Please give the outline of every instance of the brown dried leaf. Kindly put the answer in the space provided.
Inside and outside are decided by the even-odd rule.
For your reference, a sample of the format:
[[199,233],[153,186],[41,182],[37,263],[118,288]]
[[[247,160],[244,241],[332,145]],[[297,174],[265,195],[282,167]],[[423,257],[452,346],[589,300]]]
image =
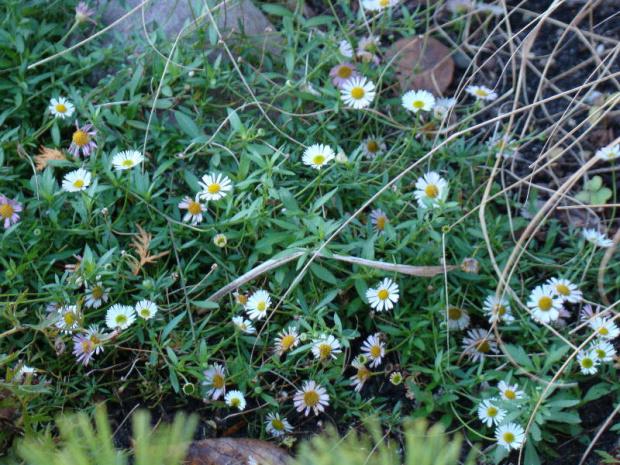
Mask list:
[[240,438],[241,439],[227,438],[221,438],[219,439],[207,439],[193,442],[189,449],[186,461],[187,465],[247,465],[250,456],[255,459],[257,463],[275,465],[286,465],[289,455],[281,449],[270,443],[259,440]]
[[158,258],[160,258],[170,253],[167,251],[154,255],[148,250],[150,243],[152,239],[152,235],[146,232],[140,225],[136,223],[137,228],[139,229],[139,233],[135,234],[134,240],[129,244],[136,249],[140,259],[139,263],[135,258],[131,257],[131,261],[132,271],[134,275],[137,275],[145,264],[150,263],[156,263]]
[[453,79],[454,65],[450,50],[439,41],[431,37],[419,36],[414,38],[403,38],[394,43],[386,53],[388,60],[394,58],[395,69],[398,77],[402,91],[412,90],[426,90],[441,97]]
[[38,171],[42,171],[48,166],[46,161],[53,160],[67,160],[66,156],[62,153],[60,151],[43,146],[40,146],[40,155],[35,155],[34,158],[36,162],[36,168]]

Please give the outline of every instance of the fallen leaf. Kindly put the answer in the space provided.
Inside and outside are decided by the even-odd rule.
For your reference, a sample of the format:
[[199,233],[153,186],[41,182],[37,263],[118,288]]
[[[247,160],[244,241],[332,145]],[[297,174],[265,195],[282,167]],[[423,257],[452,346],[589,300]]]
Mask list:
[[207,439],[193,442],[188,452],[185,463],[188,465],[247,465],[250,456],[258,463],[268,465],[285,465],[290,457],[286,452],[274,445],[268,442],[259,440],[240,438],[241,439],[227,438],[221,438],[219,439]]
[[42,171],[48,166],[46,161],[53,160],[66,160],[66,156],[60,152],[60,151],[43,146],[40,146],[40,155],[35,155],[34,158],[36,161],[36,168],[38,171]]
[[450,49],[432,37],[418,36],[414,38],[404,38],[397,41],[387,50],[386,57],[390,60],[394,59],[393,63],[403,92],[409,90],[426,90],[437,96],[441,96],[449,86],[453,78],[454,64]]

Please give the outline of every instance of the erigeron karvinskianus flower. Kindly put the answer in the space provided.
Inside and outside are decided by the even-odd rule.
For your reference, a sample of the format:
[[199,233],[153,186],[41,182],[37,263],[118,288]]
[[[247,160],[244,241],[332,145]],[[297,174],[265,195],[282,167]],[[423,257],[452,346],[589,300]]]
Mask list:
[[329,145],[319,144],[313,144],[305,149],[302,158],[303,163],[315,169],[321,169],[328,163],[335,158],[335,153]]
[[246,401],[244,395],[241,391],[237,390],[233,390],[226,393],[225,397],[225,401],[227,405],[231,407],[236,407],[240,411],[244,410],[246,405]]
[[75,111],[75,107],[70,101],[63,97],[58,97],[58,99],[54,98],[51,99],[50,104],[48,108],[51,114],[55,117],[63,119],[71,117]]
[[111,329],[121,328],[121,330],[125,330],[135,322],[135,311],[133,307],[120,304],[116,304],[107,309],[106,318],[106,326]]
[[605,236],[605,235],[594,229],[585,229],[581,232],[585,240],[595,245],[596,246],[605,248],[609,247],[613,245],[613,241]]
[[313,380],[311,381],[306,381],[301,390],[297,391],[293,398],[294,406],[298,412],[304,412],[304,416],[307,416],[312,409],[315,415],[317,415],[325,410],[325,407],[329,405],[329,396],[326,391],[327,390]]
[[198,183],[202,189],[198,194],[198,198],[199,198],[205,201],[216,201],[226,196],[228,191],[231,191],[233,188],[231,180],[226,176],[219,174],[210,174],[204,175]]
[[87,286],[86,290],[84,306],[91,308],[99,308],[103,304],[107,302],[109,298],[109,294],[110,288],[107,289],[103,287],[102,283],[98,282],[91,286]]
[[146,320],[150,320],[150,319],[154,318],[158,311],[158,307],[154,302],[147,300],[140,300],[135,306],[135,313],[142,318]]
[[484,86],[475,86],[471,85],[466,88],[465,91],[476,98],[478,100],[488,101],[492,101],[497,100],[498,94],[491,89]]
[[31,377],[37,377],[37,369],[21,363],[21,366],[17,365],[13,371],[13,376],[11,379],[12,381],[21,382],[27,381]]
[[252,325],[251,321],[243,318],[242,316],[236,316],[232,318],[232,320],[233,324],[242,332],[246,334],[252,334],[256,333],[256,330]]
[[285,417],[280,417],[279,413],[275,413],[270,412],[267,416],[266,431],[274,436],[280,436],[290,432],[294,429],[292,427]]
[[599,340],[599,342],[593,345],[589,351],[597,361],[601,362],[605,362],[614,361],[616,358],[616,351],[613,345],[609,341],[603,340]]
[[467,331],[467,335],[463,340],[463,353],[471,356],[473,361],[475,362],[493,353],[494,354],[498,353],[497,344],[493,335],[485,330],[478,328]]
[[389,278],[384,278],[376,288],[368,289],[366,292],[366,298],[368,299],[370,306],[378,311],[391,310],[399,299],[399,286],[394,281]]
[[84,127],[80,128],[77,120],[75,121],[76,129],[72,137],[72,142],[67,152],[75,157],[79,157],[81,151],[83,156],[90,156],[93,150],[98,147],[96,143],[93,139],[97,134],[96,130],[92,129],[92,124],[86,124]]
[[351,44],[348,40],[344,39],[340,41],[339,46],[339,51],[344,57],[348,58],[352,58],[353,56],[353,48]]
[[213,237],[213,244],[220,248],[225,248],[227,244],[227,238],[225,234],[220,233]]
[[183,201],[178,204],[178,209],[187,209],[187,213],[184,215],[183,220],[185,222],[189,222],[193,225],[197,225],[203,221],[203,213],[207,211],[206,204],[202,203],[198,195],[197,194],[195,200],[188,196],[184,197]]
[[441,120],[446,119],[447,116],[450,115],[451,111],[456,105],[456,99],[452,98],[440,98],[435,100],[435,103],[432,109],[434,117]]
[[599,149],[595,154],[595,156],[600,159],[606,161],[615,159],[620,157],[620,144],[617,144],[613,146],[609,146]]
[[381,11],[385,9],[393,6],[397,4],[399,0],[361,0],[362,7],[366,10],[373,11]]
[[466,329],[469,325],[470,321],[470,317],[467,311],[462,308],[450,305],[447,310],[443,309],[441,313],[445,315],[448,327],[451,330],[455,330],[457,331]]
[[386,144],[380,139],[376,137],[372,136],[363,141],[361,145],[364,156],[368,159],[374,159],[379,153],[383,152],[386,148]]
[[506,414],[506,411],[495,404],[495,399],[485,399],[479,406],[478,411],[478,415],[479,419],[489,427],[500,424]]
[[245,310],[248,312],[248,317],[253,320],[256,319],[261,319],[265,317],[269,308],[271,304],[271,300],[268,292],[264,290],[258,290],[249,297]]
[[216,400],[220,397],[225,394],[226,389],[225,378],[225,370],[223,366],[219,364],[214,364],[211,368],[207,370],[203,373],[205,380],[202,384],[208,387],[212,388],[206,392],[206,396],[211,396],[212,400]]
[[342,89],[342,86],[351,79],[360,76],[360,75],[356,70],[354,65],[350,63],[342,63],[335,66],[330,70],[329,74],[332,79],[332,83],[339,89]]
[[434,108],[436,100],[434,96],[429,92],[425,90],[411,90],[402,95],[402,105],[406,110],[415,114],[421,111],[428,112]]
[[378,334],[374,334],[369,336],[363,344],[361,348],[362,353],[366,356],[371,360],[370,367],[373,368],[378,366],[382,361],[382,359],[385,355],[385,343],[381,341]]
[[22,205],[15,199],[10,199],[4,195],[0,195],[0,221],[3,221],[3,225],[5,229],[9,228],[12,221],[13,225],[19,221],[20,217],[17,213],[22,211],[23,209]]
[[242,293],[237,291],[233,293],[234,299],[235,297],[235,302],[245,308],[245,305],[246,307],[248,301],[248,297]]
[[75,21],[78,23],[82,23],[88,21],[94,24],[97,22],[91,17],[96,13],[96,10],[89,8],[88,2],[80,1],[76,7],[75,12]]
[[300,341],[298,333],[296,327],[290,327],[286,329],[281,331],[275,339],[274,353],[281,357],[286,352],[291,350],[298,345]]
[[394,372],[390,375],[389,379],[390,383],[394,385],[399,385],[403,382],[404,378],[403,374],[400,372]]
[[577,361],[579,365],[580,369],[583,374],[591,375],[596,373],[598,370],[597,366],[598,366],[600,362],[596,353],[590,351],[586,352],[579,352],[577,355]]
[[68,306],[63,306],[58,310],[59,318],[56,322],[55,326],[60,329],[62,333],[68,334],[81,327],[82,315],[77,309],[77,306],[73,305],[66,305]]
[[349,378],[352,382],[351,386],[353,386],[355,392],[360,392],[362,388],[366,381],[370,378],[371,374],[370,370],[362,363],[357,358],[353,361],[352,365],[357,371],[355,375],[354,375]]
[[517,383],[511,385],[506,382],[502,380],[498,383],[498,388],[500,392],[500,395],[503,400],[509,401],[522,399],[524,396],[524,391],[519,390],[519,387]]
[[512,449],[520,449],[525,441],[525,430],[520,425],[510,422],[498,427],[495,432],[495,437],[497,440],[499,445],[510,451]]
[[387,214],[380,209],[375,209],[371,211],[369,216],[373,227],[373,232],[377,233],[381,235],[385,234],[385,229],[386,225],[389,221]]
[[332,359],[336,360],[336,355],[342,352],[340,342],[332,335],[327,335],[314,340],[313,343],[312,352],[315,357],[316,358],[322,361],[327,361]]
[[495,153],[497,157],[501,154],[504,159],[512,158],[517,154],[518,148],[518,144],[516,140],[505,134],[503,135],[497,135],[490,139],[487,143],[487,145],[491,151]]
[[128,150],[119,152],[112,157],[112,163],[116,170],[128,170],[138,165],[144,161],[145,157],[141,152],[134,150]]
[[68,192],[76,192],[85,190],[90,184],[91,180],[91,173],[81,168],[78,169],[70,172],[66,174],[62,182],[62,189]]
[[550,286],[563,303],[565,302],[574,303],[578,303],[583,300],[583,296],[582,291],[578,289],[577,285],[573,284],[568,279],[558,278],[550,278],[546,284]]
[[593,329],[597,336],[604,340],[608,340],[615,339],[620,333],[620,331],[615,323],[611,320],[604,317],[597,316],[592,318],[588,321],[588,325]]
[[488,318],[489,323],[493,323],[495,321],[499,321],[507,323],[510,323],[514,321],[508,300],[504,297],[497,297],[494,295],[490,295],[484,300],[483,310]]
[[78,362],[81,362],[85,367],[89,363],[93,356],[103,347],[98,340],[86,335],[80,334],[73,337],[74,348],[73,353],[76,357]]
[[432,171],[417,180],[415,186],[417,190],[413,193],[418,202],[420,208],[426,209],[424,208],[439,206],[441,202],[445,201],[448,191],[448,184],[446,180],[441,177],[438,173]]
[[341,99],[346,105],[356,109],[360,109],[368,107],[372,102],[376,94],[375,86],[373,82],[368,80],[364,77],[356,77],[349,80],[342,85],[341,92]]
[[543,323],[550,323],[558,319],[559,315],[559,311],[562,305],[562,301],[557,296],[553,289],[547,285],[539,285],[531,292],[527,305],[531,311],[532,317],[535,321]]

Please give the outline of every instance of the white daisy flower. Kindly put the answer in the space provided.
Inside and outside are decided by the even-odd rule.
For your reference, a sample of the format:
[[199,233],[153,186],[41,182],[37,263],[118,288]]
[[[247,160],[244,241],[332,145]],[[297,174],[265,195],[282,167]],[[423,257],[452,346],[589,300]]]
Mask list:
[[436,101],[434,96],[429,92],[425,90],[411,90],[402,95],[402,105],[406,110],[415,114],[421,111],[429,112],[435,105]]
[[490,151],[494,152],[498,157],[501,152],[503,158],[507,159],[515,157],[518,151],[518,142],[514,139],[505,134],[506,135],[497,135],[491,138],[487,143]]
[[524,391],[519,390],[519,387],[517,383],[510,385],[503,380],[498,383],[498,388],[500,392],[500,395],[503,400],[509,401],[521,399],[524,397]]
[[577,361],[580,367],[581,373],[589,375],[594,374],[598,371],[597,367],[600,362],[596,353],[590,352],[581,352],[577,354]]
[[399,299],[399,287],[391,278],[385,278],[377,287],[366,291],[366,298],[368,299],[370,306],[378,311],[391,310]]
[[85,301],[84,304],[86,307],[93,308],[99,308],[102,304],[107,302],[109,298],[109,293],[110,289],[105,289],[101,283],[97,282],[95,285],[86,287]]
[[220,233],[213,237],[213,244],[220,248],[222,248],[226,247],[227,243],[227,238],[225,234]]
[[211,396],[213,400],[216,400],[224,394],[226,390],[225,377],[225,370],[223,366],[219,364],[214,364],[211,368],[203,372],[205,379],[205,381],[201,383],[205,386],[209,386],[212,388],[206,392],[206,396]]
[[361,348],[362,353],[366,356],[371,360],[370,367],[373,368],[378,366],[382,361],[382,359],[385,355],[385,343],[380,340],[377,333],[373,335],[369,336],[363,344]]
[[362,0],[362,7],[367,10],[372,11],[380,11],[387,8],[391,7],[397,4],[399,2],[396,0]]
[[119,327],[123,330],[132,325],[135,320],[135,311],[133,307],[120,304],[115,304],[106,311],[106,323],[107,327],[113,330]]
[[385,227],[389,220],[386,213],[379,209],[375,209],[371,211],[369,216],[373,227],[373,232],[377,233],[381,235],[385,234]]
[[339,46],[339,52],[345,57],[349,58],[353,57],[353,48],[348,40],[344,39],[340,41]]
[[17,382],[21,382],[28,379],[28,377],[33,377],[37,376],[37,369],[31,367],[24,364],[19,367],[15,367],[12,380]]
[[457,330],[457,331],[466,329],[469,325],[470,321],[470,317],[467,311],[461,308],[454,306],[449,306],[447,311],[443,308],[442,313],[446,319],[449,330]]
[[510,422],[497,428],[495,434],[498,444],[500,445],[509,451],[512,449],[520,449],[525,441],[525,431],[520,425]]
[[274,414],[270,412],[267,417],[266,431],[274,436],[279,436],[283,435],[292,431],[293,429],[289,422],[288,422],[286,418],[281,418],[278,412]]
[[495,399],[485,399],[479,406],[478,411],[478,415],[479,419],[489,427],[493,425],[498,425],[502,421],[506,414],[506,411],[495,405],[494,406]]
[[484,300],[483,310],[488,318],[489,323],[493,323],[495,321],[504,321],[502,322],[510,323],[514,321],[514,317],[512,315],[509,303],[507,299],[503,297],[496,298],[495,295],[490,295]]
[[231,407],[236,407],[240,411],[244,410],[246,405],[246,401],[244,395],[241,391],[237,390],[233,390],[226,393],[225,399],[224,399],[227,405]]
[[422,177],[418,179],[415,185],[416,189],[414,195],[417,200],[420,208],[426,209],[429,203],[432,206],[438,206],[440,200],[444,202],[448,192],[448,184],[446,180],[442,178],[439,174],[433,171],[428,173]]
[[145,158],[141,152],[134,150],[128,150],[119,152],[112,157],[112,163],[116,170],[127,170],[132,168],[138,165],[143,162]]
[[620,144],[618,144],[613,146],[609,146],[599,149],[594,155],[602,160],[611,160],[620,157]]
[[56,321],[55,326],[60,329],[62,333],[68,334],[79,328],[81,324],[82,316],[77,310],[77,306],[73,305],[68,305],[66,306],[62,306],[58,311],[60,318]]
[[440,119],[445,119],[449,115],[451,110],[455,107],[456,103],[456,98],[439,98],[435,100],[435,104],[433,107],[433,113],[435,118]]
[[370,370],[362,363],[361,363],[357,357],[353,362],[352,365],[357,371],[357,373],[349,378],[352,382],[351,386],[353,386],[355,392],[360,392],[362,388],[366,381],[370,378],[371,374]]
[[226,176],[224,176],[221,174],[210,174],[204,175],[199,183],[202,189],[198,194],[199,198],[206,201],[214,200],[218,200],[226,196],[228,191],[231,191],[233,188],[231,180]]
[[565,302],[574,303],[578,303],[583,300],[583,296],[582,291],[578,289],[577,285],[571,283],[568,279],[558,278],[550,278],[547,283],[557,295],[563,303]]
[[178,204],[178,209],[187,209],[187,213],[183,216],[183,221],[187,223],[188,222],[193,225],[197,225],[203,221],[203,213],[207,211],[207,207],[206,204],[200,202],[199,196],[197,194],[195,200],[188,196],[184,197],[183,201]]
[[308,147],[307,147],[303,154],[302,158],[302,162],[307,165],[315,169],[320,169],[326,165],[329,162],[335,158],[335,153],[329,145],[319,144],[314,144]]
[[81,168],[78,169],[70,172],[66,174],[62,182],[62,189],[68,192],[76,192],[84,190],[90,185],[91,179],[91,173]]
[[243,318],[242,316],[237,316],[232,318],[232,321],[235,326],[242,332],[248,334],[252,334],[256,333],[256,330],[252,325],[251,321]]
[[583,229],[582,234],[585,240],[599,247],[607,248],[613,245],[613,240],[609,239],[603,234],[594,229]]
[[366,36],[359,40],[358,47],[358,51],[363,51],[367,52],[374,53],[380,48],[381,42],[380,36]]
[[463,353],[472,356],[472,360],[475,362],[493,353],[498,354],[497,344],[493,336],[485,330],[478,328],[467,331],[467,335],[463,340]]
[[364,155],[367,159],[374,159],[378,154],[382,152],[386,149],[386,145],[381,139],[371,136],[363,141],[361,145],[362,151]]
[[304,411],[304,415],[307,416],[312,408],[315,415],[318,415],[319,413],[324,411],[325,407],[329,405],[329,396],[326,391],[326,389],[313,381],[306,381],[301,390],[297,391],[293,398],[294,406],[298,412]]
[[466,87],[465,91],[479,100],[490,101],[497,100],[498,94],[491,89],[484,86],[472,86],[474,85]]
[[553,289],[546,285],[539,285],[531,292],[527,305],[531,310],[533,319],[538,322],[547,323],[553,322],[559,318],[559,311],[562,306],[560,297],[558,298]]
[[104,351],[104,346],[100,340],[107,338],[108,334],[100,329],[99,325],[94,324],[89,326],[86,330],[86,335],[94,347],[94,354],[96,355]]
[[281,331],[275,339],[275,344],[274,351],[278,356],[282,356],[286,352],[292,349],[298,345],[300,341],[298,333],[296,327],[290,327],[285,330]]
[[599,340],[599,342],[592,346],[588,352],[592,354],[597,361],[602,362],[607,362],[615,360],[616,356],[616,351],[613,345],[609,341],[603,340]]
[[368,80],[364,77],[355,77],[342,84],[341,95],[342,101],[347,105],[356,109],[361,109],[369,106],[372,102],[376,94],[374,82]]
[[245,308],[245,305],[246,307],[248,301],[248,297],[242,293],[238,292],[234,292],[233,295],[237,304],[240,305]]
[[606,318],[597,316],[590,319],[588,325],[593,329],[597,336],[603,339],[608,340],[615,339],[620,333],[620,331],[616,325],[613,321]]
[[337,359],[336,355],[342,352],[340,343],[332,334],[327,336],[323,336],[316,339],[313,342],[312,352],[316,359],[318,359],[322,361],[326,361],[330,359]]
[[393,372],[390,376],[389,380],[391,384],[395,385],[399,385],[403,382],[404,378],[403,374],[400,372]]
[[270,308],[271,302],[270,296],[268,292],[261,289],[252,294],[253,295],[249,298],[245,309],[248,313],[248,317],[253,320],[256,319],[260,319],[264,318],[267,314],[268,309]]
[[136,314],[146,320],[150,320],[155,316],[158,311],[158,307],[155,303],[148,300],[143,300],[139,302],[135,305],[135,310]]
[[51,113],[54,117],[58,117],[63,119],[68,118],[72,116],[75,110],[74,105],[70,101],[63,97],[59,97],[58,99],[52,98],[50,104],[48,108]]

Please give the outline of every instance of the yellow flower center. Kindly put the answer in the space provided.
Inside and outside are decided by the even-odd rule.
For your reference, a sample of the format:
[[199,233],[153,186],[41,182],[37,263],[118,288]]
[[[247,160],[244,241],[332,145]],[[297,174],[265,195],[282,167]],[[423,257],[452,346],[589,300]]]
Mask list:
[[485,97],[486,96],[488,96],[488,93],[482,89],[477,89],[475,92],[477,95]]
[[202,208],[200,203],[196,202],[190,202],[188,206],[188,211],[193,215],[197,215],[202,212]]
[[498,305],[498,304],[494,306],[494,313],[500,316],[501,316],[505,315],[506,311],[506,308],[502,305]]
[[376,224],[377,229],[383,231],[385,228],[386,221],[387,221],[385,217],[382,216],[378,218]]
[[363,88],[359,87],[355,87],[351,90],[350,94],[353,99],[358,100],[362,99],[365,95],[365,92]]
[[493,417],[497,416],[498,412],[498,409],[494,407],[489,407],[487,410],[487,414],[488,416],[493,418]]
[[380,357],[381,355],[381,348],[379,345],[376,345],[372,346],[369,352],[371,357],[374,359],[376,359]]
[[309,407],[313,407],[317,405],[319,402],[319,396],[317,392],[315,391],[308,391],[304,393],[303,400],[305,405]]
[[134,163],[132,159],[127,159],[122,162],[122,166],[126,167],[130,167],[134,166]]
[[488,354],[491,350],[490,345],[488,341],[483,341],[476,344],[476,351],[484,354]]
[[515,437],[513,433],[511,432],[506,432],[503,434],[503,438],[506,443],[511,443],[515,441]]
[[386,7],[390,5],[390,0],[380,0],[379,5],[382,7]]
[[75,143],[78,147],[82,147],[86,145],[90,140],[90,138],[86,132],[82,130],[77,130],[73,135],[73,139],[72,137],[73,143]]
[[101,343],[100,339],[93,335],[90,336],[90,341],[95,345],[99,345]]
[[80,179],[78,179],[73,183],[73,187],[77,188],[78,189],[84,187],[84,181]]
[[148,308],[144,308],[140,310],[140,315],[145,318],[149,317],[151,313],[150,312]]
[[116,316],[115,322],[116,320],[117,325],[122,325],[126,323],[127,322],[127,318],[126,316],[121,314],[121,315]]
[[599,328],[598,333],[604,336],[605,336],[609,335],[609,331],[608,328],[604,327],[600,327],[602,328]]
[[60,103],[55,106],[56,111],[60,113],[65,113],[67,110],[66,106]]
[[584,358],[581,363],[581,365],[585,368],[591,368],[594,364],[593,360],[589,358]]
[[514,391],[508,389],[504,392],[504,396],[508,399],[512,400],[516,398],[516,395]]
[[538,302],[538,306],[541,311],[545,311],[545,312],[551,309],[552,307],[553,302],[551,298],[546,296],[544,296],[540,298]]
[[459,320],[461,317],[463,313],[462,309],[461,309],[457,307],[450,307],[448,311],[448,318],[451,320]]
[[93,288],[91,292],[93,299],[98,300],[102,298],[104,294],[104,293],[103,289],[99,286],[97,286]]
[[348,79],[350,78],[352,74],[352,70],[350,67],[346,66],[342,66],[338,69],[337,73],[338,77],[344,79]]
[[606,354],[605,351],[601,349],[597,349],[595,352],[598,358],[602,359],[603,357],[604,359]]
[[66,312],[64,316],[64,320],[66,325],[69,326],[73,325],[77,320],[77,316],[72,312]]
[[81,348],[83,353],[89,353],[93,351],[94,349],[94,347],[91,341],[87,339],[84,339],[81,343]]
[[257,305],[257,310],[262,311],[264,311],[266,309],[266,305],[267,306],[265,301],[260,301]]
[[291,348],[295,341],[295,337],[291,335],[286,335],[286,336],[282,338],[281,345],[284,350],[287,350]]
[[413,104],[412,104],[414,108],[419,109],[423,108],[424,106],[424,102],[420,100],[416,100],[418,101],[414,101]]
[[214,184],[209,185],[208,190],[209,193],[212,194],[216,194],[220,192],[221,188],[219,184],[214,183]]
[[13,214],[15,211],[13,207],[8,204],[4,204],[0,206],[0,216],[4,218],[10,218]]
[[215,389],[220,389],[224,387],[224,377],[217,373],[213,375],[212,381],[212,385],[213,385]]
[[381,300],[385,300],[388,299],[389,295],[389,293],[386,289],[382,289],[377,293],[377,297]]
[[313,159],[313,164],[318,165],[322,165],[325,161],[325,157],[322,155],[316,155]]
[[439,194],[439,190],[437,186],[433,184],[428,184],[424,191],[426,196],[433,199],[437,197]]
[[369,377],[371,373],[370,372],[368,369],[364,368],[360,369],[358,369],[357,376],[356,376],[358,380],[362,381],[360,382],[365,382]]
[[238,398],[232,398],[231,401],[231,406],[235,407],[239,407],[241,403],[241,400]]
[[376,141],[372,140],[368,142],[366,147],[368,152],[374,154],[378,152],[380,147],[378,143]]
[[247,300],[248,300],[246,296],[241,294],[237,294],[236,297],[238,303],[244,306],[247,304]]
[[332,353],[332,347],[328,344],[324,343],[319,346],[320,359],[325,359],[330,357]]
[[571,293],[569,288],[566,285],[560,284],[556,286],[556,288],[558,293],[564,296],[570,296]]
[[273,429],[280,431],[284,430],[284,425],[282,421],[278,419],[273,419],[272,421],[272,425]]

